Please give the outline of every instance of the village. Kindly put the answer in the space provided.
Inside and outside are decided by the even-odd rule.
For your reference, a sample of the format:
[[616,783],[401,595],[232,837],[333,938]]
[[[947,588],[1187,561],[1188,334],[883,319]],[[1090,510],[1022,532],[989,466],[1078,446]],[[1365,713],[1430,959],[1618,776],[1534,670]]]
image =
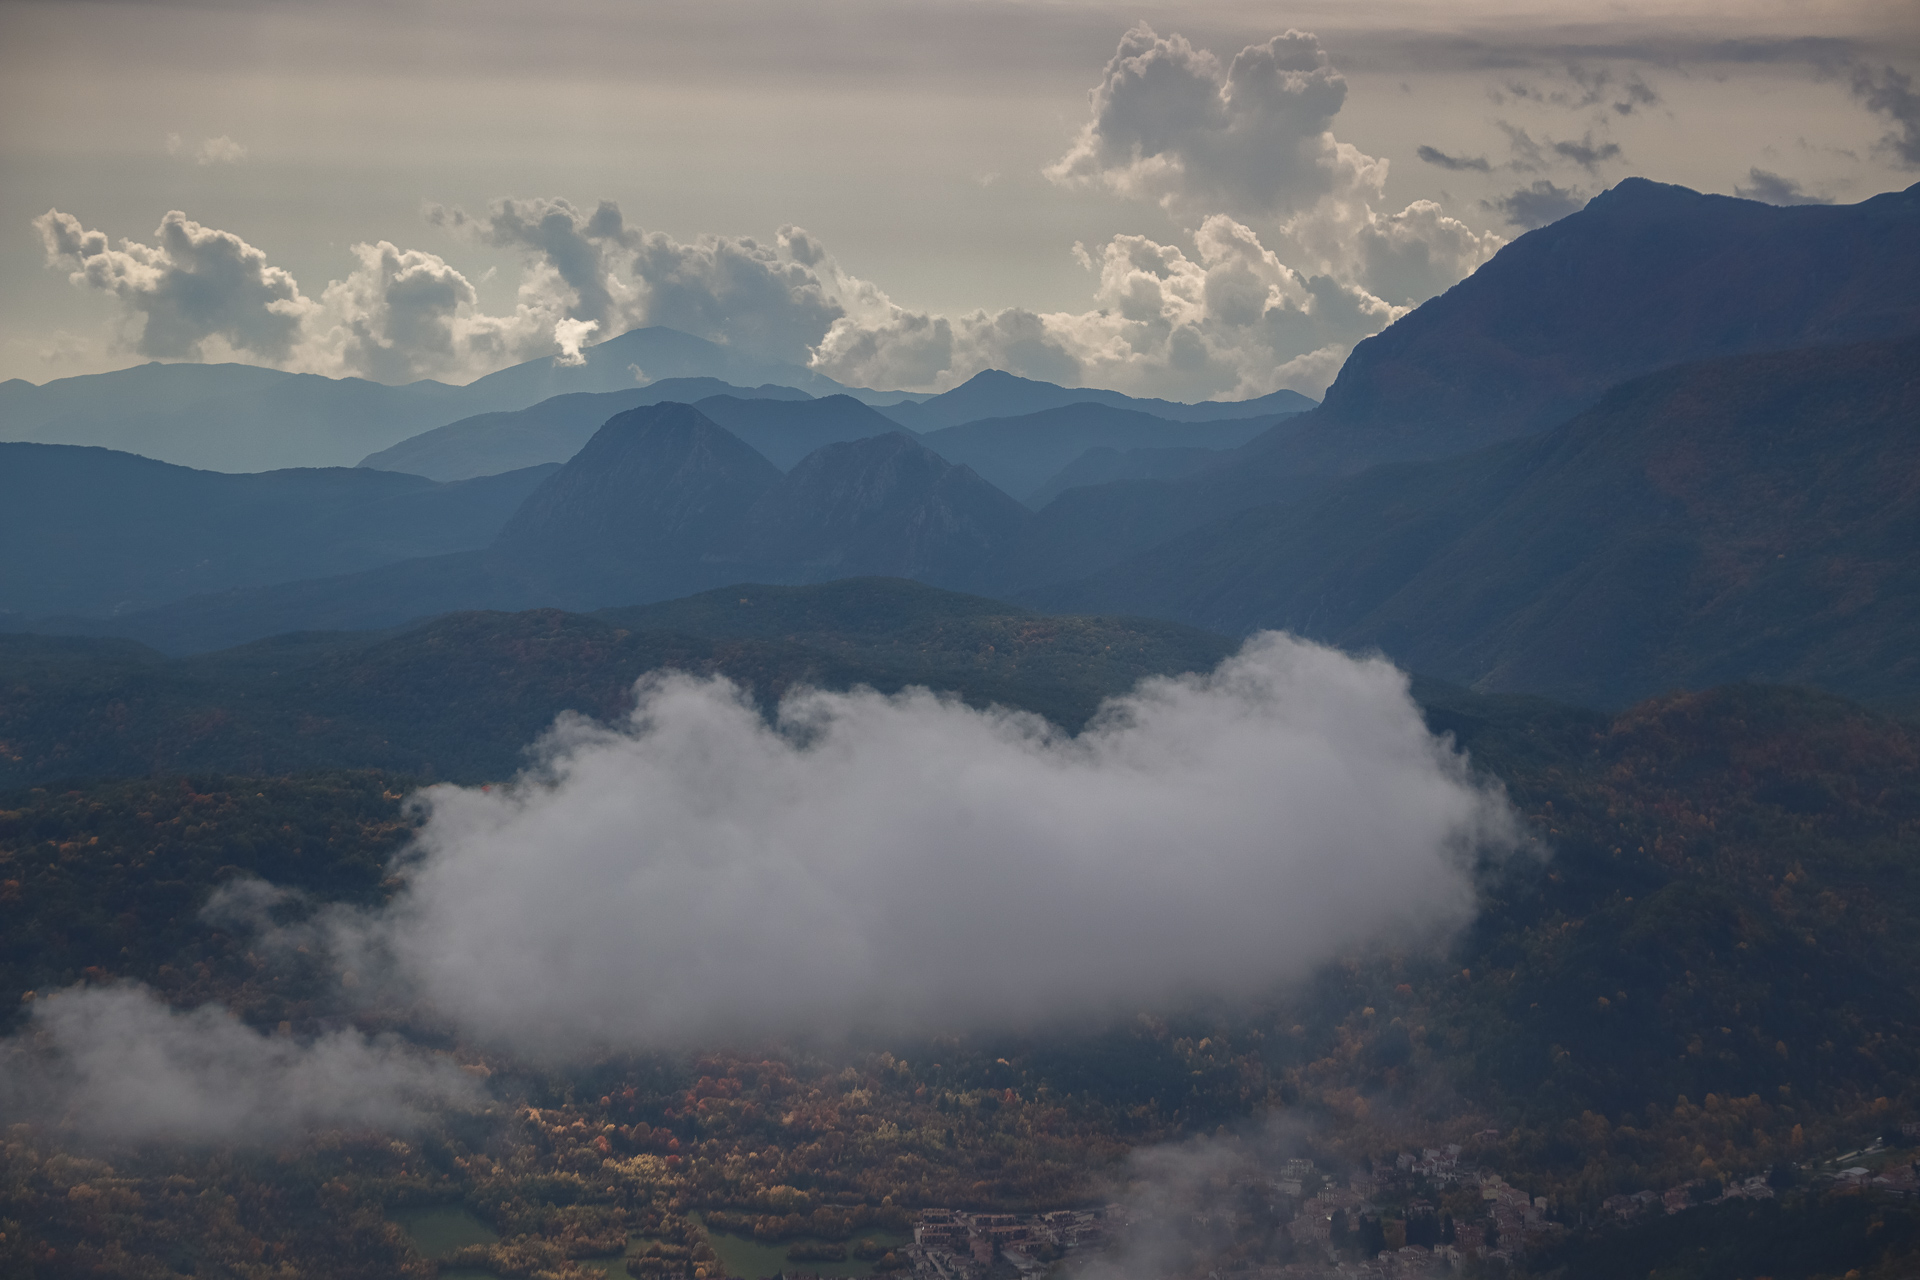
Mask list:
[[[1460,1274],[1504,1274],[1508,1266],[1563,1239],[1570,1226],[1549,1202],[1463,1160],[1464,1147],[1454,1144],[1399,1154],[1393,1163],[1338,1176],[1299,1156],[1209,1179],[1172,1198],[1025,1214],[930,1208],[919,1214],[912,1244],[900,1251],[919,1280],[1028,1280],[1056,1268],[1076,1270],[1109,1244],[1147,1247],[1166,1259],[1168,1241],[1193,1265],[1165,1264],[1164,1273],[1204,1280],[1411,1280]],[[1920,1168],[1877,1144],[1812,1165],[1794,1166],[1724,1184],[1697,1179],[1668,1189],[1609,1197],[1598,1222],[1621,1224],[1739,1199],[1773,1199],[1778,1185],[1796,1178],[1906,1197],[1920,1195]],[[1909,1123],[1903,1136],[1920,1138],[1920,1126]]]

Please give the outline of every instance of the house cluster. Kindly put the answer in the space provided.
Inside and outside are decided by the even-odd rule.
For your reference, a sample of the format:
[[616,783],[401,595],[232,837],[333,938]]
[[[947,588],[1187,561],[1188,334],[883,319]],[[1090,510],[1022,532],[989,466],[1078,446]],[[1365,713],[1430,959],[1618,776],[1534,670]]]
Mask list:
[[[1667,1188],[1664,1192],[1646,1190],[1630,1195],[1614,1195],[1602,1202],[1602,1212],[1613,1219],[1629,1221],[1661,1213],[1676,1214],[1703,1204],[1719,1204],[1736,1200],[1772,1200],[1777,1194],[1765,1174],[1759,1174],[1718,1185],[1696,1179]],[[1862,1164],[1817,1176],[1839,1185],[1903,1196],[1920,1196],[1920,1172],[1912,1163],[1888,1165],[1876,1171]],[[1920,1136],[1920,1124],[1913,1127],[1915,1136]]]
[[1037,1214],[973,1213],[941,1208],[923,1210],[914,1231],[914,1242],[905,1250],[919,1280],[980,1280],[998,1257],[1008,1262],[1023,1276],[1037,1272],[1065,1251],[1105,1241],[1109,1212],[1118,1212],[1118,1205],[1100,1209],[1070,1209]]

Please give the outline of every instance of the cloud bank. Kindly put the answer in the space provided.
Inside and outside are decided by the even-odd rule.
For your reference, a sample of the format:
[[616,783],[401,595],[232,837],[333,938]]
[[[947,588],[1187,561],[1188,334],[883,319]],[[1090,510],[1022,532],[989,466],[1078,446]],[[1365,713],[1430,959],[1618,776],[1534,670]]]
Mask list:
[[1475,852],[1511,845],[1516,830],[1502,798],[1470,780],[1464,761],[1428,733],[1397,669],[1270,633],[1210,674],[1147,680],[1072,739],[1026,713],[977,709],[921,691],[794,694],[771,724],[728,682],[675,675],[644,681],[632,719],[614,728],[566,718],[541,745],[539,766],[509,788],[432,787],[419,797],[426,820],[405,871],[411,887],[380,914],[342,919],[338,945],[362,975],[383,955],[393,980],[472,1034],[534,1054],[689,1045],[868,1029],[943,1030],[1089,1020],[1196,996],[1240,996],[1302,974],[1340,949],[1383,937],[1428,942],[1468,918]]
[[1056,381],[1077,381],[1178,398],[1247,397],[1284,387],[1319,394],[1354,344],[1468,274],[1505,243],[1499,234],[1476,232],[1428,200],[1391,214],[1378,211],[1389,166],[1336,138],[1331,129],[1348,89],[1315,35],[1294,30],[1242,49],[1226,63],[1177,34],[1162,37],[1144,24],[1127,33],[1090,96],[1090,115],[1067,152],[1044,172],[1057,185],[1153,202],[1198,228],[1186,233],[1192,247],[1121,234],[1097,249],[1074,248],[1099,281],[1091,311],[1042,314],[1016,309],[947,318],[887,305],[881,318],[851,313],[833,326],[816,350],[815,367],[843,381],[878,386],[946,388],[985,368],[998,367]]
[[429,1058],[391,1038],[373,1039],[345,1029],[306,1042],[256,1032],[216,1005],[175,1012],[140,986],[70,989],[36,1003],[29,1033],[7,1045],[0,1101],[8,1113],[63,1117],[89,1136],[107,1140],[266,1141],[317,1127],[409,1128],[429,1109],[472,1103],[480,1094],[474,1081],[443,1059]]
[[[1315,36],[1294,30],[1242,49],[1230,61],[1141,25],[1125,35],[1091,96],[1092,114],[1047,176],[1059,185],[1154,202],[1184,223],[1178,235],[1119,234],[1102,245],[1072,247],[1095,280],[1088,310],[1040,313],[1020,306],[948,316],[909,308],[846,269],[805,229],[785,225],[770,240],[709,234],[685,241],[632,226],[613,201],[586,208],[555,197],[496,200],[482,212],[428,206],[429,224],[520,255],[523,275],[511,310],[487,313],[471,280],[440,256],[383,241],[351,245],[353,269],[312,296],[239,235],[169,212],[150,243],[110,240],[57,208],[36,220],[50,265],[122,304],[125,349],[157,359],[245,360],[334,376],[357,375],[395,383],[427,376],[459,381],[540,356],[578,364],[583,346],[642,325],[667,325],[766,359],[804,365],[850,385],[943,391],[990,367],[1054,381],[1185,399],[1243,398],[1287,387],[1318,395],[1353,344],[1469,273],[1503,244],[1421,200],[1396,213],[1377,210],[1388,167],[1332,134],[1348,88]],[[198,153],[205,164],[238,160],[245,150],[224,137],[207,141]]]

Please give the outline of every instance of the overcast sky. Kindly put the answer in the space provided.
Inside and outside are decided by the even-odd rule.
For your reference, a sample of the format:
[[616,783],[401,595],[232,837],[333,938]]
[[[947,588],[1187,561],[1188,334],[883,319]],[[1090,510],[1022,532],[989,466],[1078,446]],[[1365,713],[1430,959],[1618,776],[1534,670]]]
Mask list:
[[1920,179],[1919,30],[1911,3],[1246,3],[742,2],[172,3],[60,3],[0,3],[0,376],[40,381],[163,358],[238,359],[322,373],[456,380],[655,321],[811,362],[844,382],[940,389],[985,366],[1191,399],[1323,387],[1352,343],[1469,271],[1504,241],[1630,174],[1767,200],[1855,200]]

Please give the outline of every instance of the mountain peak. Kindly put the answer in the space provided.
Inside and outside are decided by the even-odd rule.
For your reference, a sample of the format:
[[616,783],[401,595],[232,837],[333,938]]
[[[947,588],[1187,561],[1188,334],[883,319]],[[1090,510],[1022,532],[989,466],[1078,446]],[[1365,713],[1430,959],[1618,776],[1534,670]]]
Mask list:
[[635,408],[610,418],[577,454],[534,493],[508,523],[497,545],[505,550],[542,555],[657,558],[702,549],[727,532],[781,475],[773,464],[691,405],[669,402]]
[[871,574],[907,577],[949,586],[977,577],[983,556],[1012,542],[1032,519],[1026,508],[963,465],[952,463],[902,431],[822,447],[807,456],[755,506],[740,539],[740,559],[791,577],[816,578]]

